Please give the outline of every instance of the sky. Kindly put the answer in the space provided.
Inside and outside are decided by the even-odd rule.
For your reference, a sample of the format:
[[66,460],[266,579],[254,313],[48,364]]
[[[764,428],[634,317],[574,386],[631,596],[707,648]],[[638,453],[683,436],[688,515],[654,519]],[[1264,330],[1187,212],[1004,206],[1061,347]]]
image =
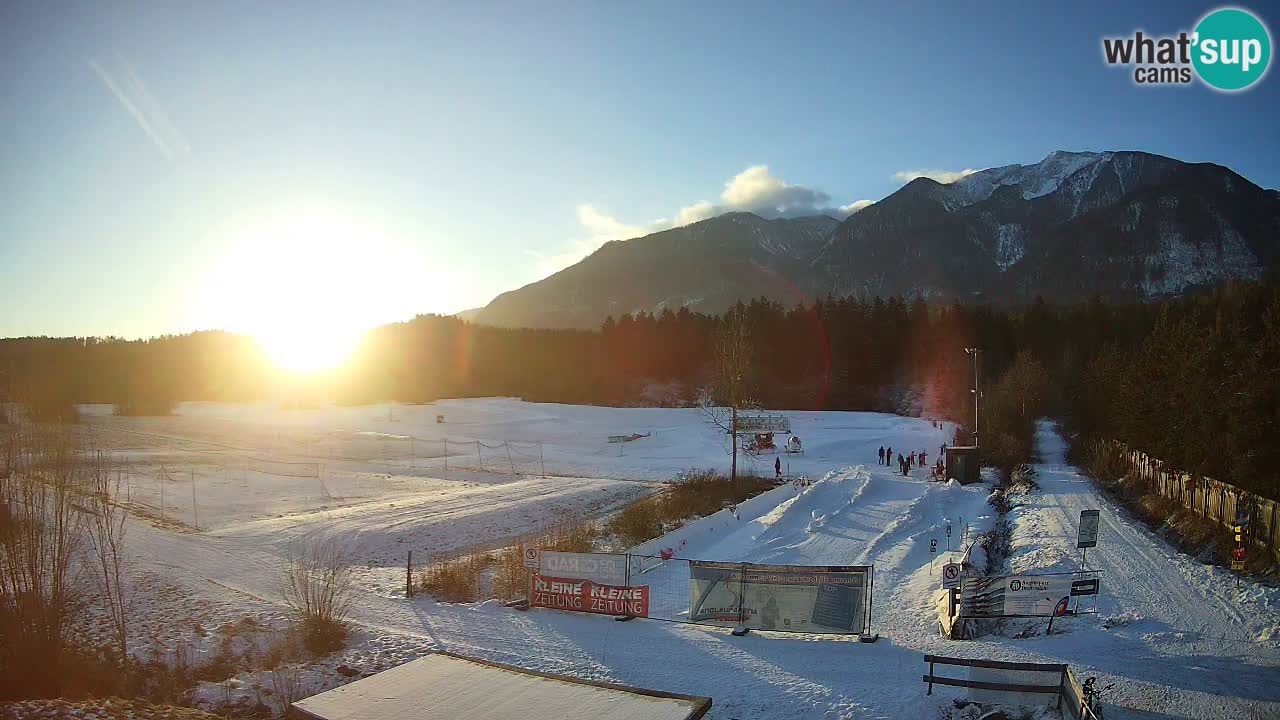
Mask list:
[[[1189,31],[1214,3],[618,2],[220,2],[3,2],[0,10],[0,336],[108,335],[136,338],[208,328],[261,333],[361,327],[472,308],[578,260],[601,244],[737,208],[785,214],[820,211],[842,216],[892,193],[918,172],[948,180],[967,170],[1038,161],[1053,150],[1141,150],[1228,166],[1261,186],[1280,189],[1280,79],[1274,71],[1247,93],[1221,94],[1202,86],[1138,87],[1128,71],[1102,62],[1102,36]],[[1277,35],[1280,3],[1242,3],[1262,17]]]

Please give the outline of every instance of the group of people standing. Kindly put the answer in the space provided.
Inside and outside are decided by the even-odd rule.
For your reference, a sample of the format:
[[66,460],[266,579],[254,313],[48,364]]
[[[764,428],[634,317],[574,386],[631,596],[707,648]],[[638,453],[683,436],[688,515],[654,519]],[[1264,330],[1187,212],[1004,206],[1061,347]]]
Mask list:
[[[896,459],[899,470],[904,476],[909,475],[912,468],[918,464],[921,467],[927,467],[927,451],[921,450],[918,454],[913,450],[905,456],[898,452]],[[882,445],[878,451],[878,464],[890,466],[894,463],[894,452],[891,446],[887,448]],[[936,463],[931,469],[933,475],[940,478],[945,472],[943,460],[940,456]],[[941,452],[945,454],[945,443],[941,448]]]

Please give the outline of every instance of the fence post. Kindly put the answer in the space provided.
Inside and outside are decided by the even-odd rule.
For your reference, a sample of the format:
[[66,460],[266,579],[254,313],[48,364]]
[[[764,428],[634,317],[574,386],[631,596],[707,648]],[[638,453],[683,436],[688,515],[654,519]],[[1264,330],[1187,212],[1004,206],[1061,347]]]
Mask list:
[[481,445],[480,441],[476,441],[477,454],[479,466],[479,468],[482,472],[484,470],[483,461],[481,451]]
[[408,598],[413,598],[412,571],[412,550],[408,550],[408,557],[406,567],[406,594]]
[[747,563],[740,563],[740,586],[738,596],[738,626],[734,628],[731,634],[735,636],[741,636],[747,634],[748,630],[745,621],[745,575]]

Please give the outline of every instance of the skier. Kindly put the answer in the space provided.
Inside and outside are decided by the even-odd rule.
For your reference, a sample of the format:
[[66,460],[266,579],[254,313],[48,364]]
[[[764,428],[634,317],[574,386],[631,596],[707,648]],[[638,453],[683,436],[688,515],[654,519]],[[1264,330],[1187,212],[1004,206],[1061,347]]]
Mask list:
[[899,466],[901,471],[904,476],[908,475],[908,471],[907,462],[903,455],[899,453],[897,457]]
[[907,464],[908,470],[915,465],[916,455],[915,451],[911,451],[908,457]]
[[878,450],[878,465],[885,465],[885,450],[884,446],[880,446]]
[[775,474],[776,478],[780,480],[782,476],[782,472],[781,467],[780,458],[775,458]]
[[927,466],[926,451],[922,450],[919,455],[919,462],[921,467],[923,468]]
[[893,461],[894,454],[891,446],[886,449],[885,462],[885,466],[891,466]]

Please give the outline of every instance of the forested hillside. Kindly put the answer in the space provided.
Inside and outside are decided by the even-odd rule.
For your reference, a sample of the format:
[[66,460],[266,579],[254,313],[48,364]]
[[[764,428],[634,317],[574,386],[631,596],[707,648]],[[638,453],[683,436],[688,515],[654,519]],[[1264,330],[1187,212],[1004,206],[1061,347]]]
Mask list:
[[[1027,414],[1044,411],[1063,418],[1073,434],[1119,439],[1181,468],[1276,496],[1280,445],[1280,286],[1270,281],[1237,283],[1161,303],[1050,305],[1040,301],[1019,309],[892,300],[831,300],[789,309],[766,299],[736,306],[750,327],[751,361],[743,369],[752,398],[766,408],[873,410],[948,418],[971,425],[973,365],[963,348],[981,347],[984,444],[1014,460],[1030,451]],[[74,403],[114,403],[125,414],[163,414],[181,400],[270,401],[303,408],[317,403],[426,402],[447,397],[510,395],[533,401],[619,405],[689,405],[711,385],[718,318],[684,311],[608,318],[599,331],[507,329],[478,326],[453,317],[425,316],[371,330],[344,369],[304,379],[273,370],[253,339],[224,333],[200,333],[149,340],[25,338],[0,341],[0,389],[40,420],[75,420]]]

